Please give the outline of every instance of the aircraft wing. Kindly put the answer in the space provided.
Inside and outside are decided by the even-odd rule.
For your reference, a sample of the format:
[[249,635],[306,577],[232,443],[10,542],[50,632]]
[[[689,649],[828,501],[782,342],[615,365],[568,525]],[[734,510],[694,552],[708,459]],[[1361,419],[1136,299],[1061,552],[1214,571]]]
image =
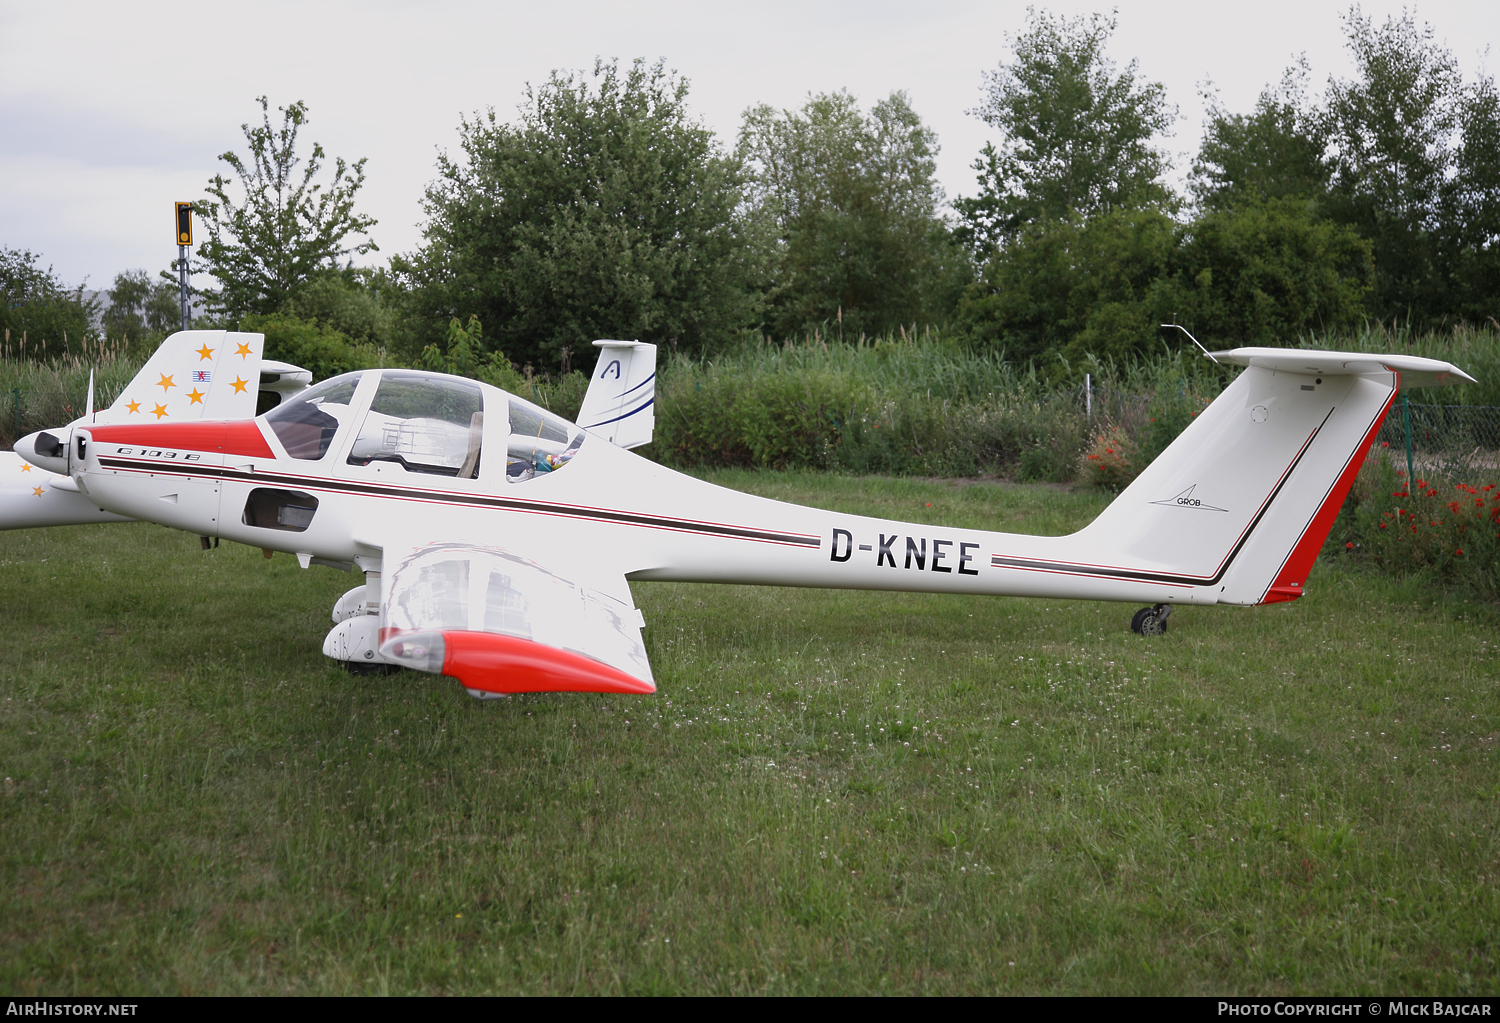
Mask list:
[[458,679],[474,696],[527,692],[560,691],[650,694],[656,690],[640,631],[644,624],[622,575],[611,570],[544,563],[517,549],[446,539],[439,542],[399,542],[383,545],[381,592],[380,655],[393,663]]
[[0,530],[80,524],[131,521],[122,516],[103,511],[85,497],[71,478],[51,472],[26,462],[13,452],[0,452]]

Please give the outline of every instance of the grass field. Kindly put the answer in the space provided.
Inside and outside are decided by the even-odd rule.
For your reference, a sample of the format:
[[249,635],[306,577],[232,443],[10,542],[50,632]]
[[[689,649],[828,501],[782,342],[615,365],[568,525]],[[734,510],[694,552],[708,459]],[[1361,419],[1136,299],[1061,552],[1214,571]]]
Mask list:
[[[1128,605],[661,584],[635,586],[660,690],[653,698],[542,696],[479,704],[436,676],[347,677],[318,653],[330,606],[355,578],[231,545],[203,553],[193,537],[142,524],[0,534],[5,661],[0,666],[0,989],[17,994],[118,993],[692,992],[1493,993],[1500,988],[1500,778],[1496,616],[1411,585],[1320,564],[1302,601],[1254,610],[1181,608],[1164,638],[1128,634]],[[1106,501],[1088,491],[775,474],[717,474],[715,480],[778,498],[921,521],[1056,533],[1084,524]]]

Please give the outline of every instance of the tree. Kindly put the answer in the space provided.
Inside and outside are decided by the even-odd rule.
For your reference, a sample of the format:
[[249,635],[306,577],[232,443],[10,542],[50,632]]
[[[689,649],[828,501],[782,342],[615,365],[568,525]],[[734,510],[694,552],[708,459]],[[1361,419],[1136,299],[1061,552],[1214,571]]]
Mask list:
[[317,142],[305,160],[296,153],[298,132],[308,122],[307,107],[300,101],[280,109],[282,126],[272,128],[267,97],[258,97],[263,116],[262,126],[241,125],[249,149],[248,160],[231,151],[220,156],[238,178],[235,197],[231,179],[216,173],[206,190],[211,199],[194,205],[207,239],[199,246],[197,271],[208,272],[220,282],[220,291],[206,295],[210,309],[234,319],[249,313],[270,313],[280,310],[298,287],[317,274],[337,270],[341,259],[378,250],[372,239],[355,240],[377,224],[373,218],[354,212],[355,196],[364,183],[365,158],[348,165],[342,158],[335,159],[331,182],[316,181],[327,155]]
[[1438,318],[1451,310],[1450,297],[1442,266],[1442,210],[1454,163],[1453,143],[1463,91],[1462,77],[1450,52],[1435,43],[1431,25],[1418,27],[1411,12],[1390,18],[1379,29],[1355,7],[1344,19],[1359,76],[1353,81],[1330,81],[1327,100],[1335,204],[1331,215],[1355,228],[1374,245],[1375,277],[1371,310],[1377,317]]
[[1171,308],[1161,310],[1192,329],[1197,336],[1220,346],[1285,346],[1310,335],[1357,327],[1362,317],[1373,274],[1370,243],[1352,229],[1320,217],[1312,200],[1290,196],[1259,201],[1243,199],[1227,209],[1207,211],[1186,227],[1172,265]]
[[389,275],[379,270],[346,268],[336,272],[323,272],[315,275],[292,292],[284,305],[284,311],[303,320],[314,320],[347,336],[354,341],[383,347],[390,341],[392,312],[388,304],[392,290]]
[[181,314],[179,287],[176,283],[153,278],[143,269],[124,270],[117,275],[109,292],[110,304],[101,317],[106,336],[136,341],[149,336],[164,336],[179,327]]
[[1114,16],[1059,17],[1028,7],[1028,29],[1010,40],[1014,59],[985,74],[985,101],[973,113],[1000,133],[999,143],[988,143],[973,167],[979,172],[979,195],[953,203],[965,222],[965,236],[981,255],[1015,235],[1027,225],[1044,221],[1065,221],[1075,213],[1086,218],[1116,209],[1171,205],[1172,195],[1160,178],[1169,165],[1165,154],[1150,144],[1154,136],[1165,133],[1176,119],[1176,109],[1166,102],[1164,85],[1141,80],[1135,60],[1119,71],[1103,51],[1116,26]]
[[94,298],[84,298],[84,285],[70,289],[63,284],[49,265],[45,270],[39,264],[41,256],[30,251],[0,247],[0,330],[4,330],[11,352],[29,357],[40,359],[66,354],[74,350],[95,333],[95,322],[99,314],[99,302]]
[[960,314],[975,342],[1000,349],[1013,360],[1038,360],[1044,367],[1083,366],[1089,357],[1127,359],[1159,349],[1161,322],[1183,323],[1204,341],[1225,345],[1287,345],[1313,333],[1348,328],[1359,322],[1372,274],[1369,243],[1351,229],[1317,217],[1309,200],[1287,197],[1207,212],[1183,226],[1159,210],[1117,210],[1090,218],[1033,224],[987,261],[978,282],[966,292]]
[[1065,374],[1064,363],[1082,366],[1087,357],[1126,359],[1157,347],[1162,314],[1171,309],[1174,293],[1171,276],[1177,243],[1177,225],[1160,209],[1114,209],[1085,220],[1075,212],[1069,220],[1042,220],[1024,227],[1007,245],[993,253],[964,297],[959,314],[975,343],[1000,350],[1012,361],[1038,360],[1050,373]]
[[1454,312],[1472,322],[1500,321],[1500,95],[1492,77],[1481,77],[1467,92],[1460,113],[1460,138],[1443,221],[1449,226],[1447,250],[1452,262],[1452,282],[1456,296]]
[[334,328],[286,313],[268,314],[251,314],[245,317],[240,325],[242,330],[264,334],[266,339],[264,353],[265,358],[288,362],[311,371],[316,381],[354,370],[374,367],[380,364],[379,355],[372,345],[359,343]]
[[847,91],[811,96],[799,111],[777,111],[765,104],[745,112],[738,151],[751,170],[754,207],[771,225],[776,240],[766,326],[781,338],[837,321],[841,331],[853,336],[894,331],[900,323],[941,319],[950,308],[967,263],[937,211],[944,197],[935,180],[936,135],[922,123],[903,92],[876,103],[867,118]]
[[1306,95],[1308,69],[1304,59],[1288,69],[1278,87],[1263,89],[1251,114],[1234,114],[1226,110],[1213,93],[1205,96],[1209,103],[1209,118],[1191,174],[1190,189],[1200,210],[1223,210],[1241,203],[1292,196],[1313,199],[1325,197],[1330,186],[1330,168],[1325,157],[1328,136],[1324,117]]
[[439,157],[439,178],[425,193],[425,243],[419,251],[393,259],[392,269],[406,289],[403,350],[412,358],[429,344],[446,345],[450,321],[477,315],[485,326],[483,344],[521,363],[563,366],[586,357],[593,339],[608,337],[638,339],[695,349],[724,341],[755,321],[757,258],[743,213],[744,181],[738,162],[721,151],[711,131],[688,116],[688,81],[638,59],[623,71],[617,63],[596,62],[591,74],[554,72],[542,87],[528,88],[515,125],[500,121],[493,111],[461,122],[460,155]]

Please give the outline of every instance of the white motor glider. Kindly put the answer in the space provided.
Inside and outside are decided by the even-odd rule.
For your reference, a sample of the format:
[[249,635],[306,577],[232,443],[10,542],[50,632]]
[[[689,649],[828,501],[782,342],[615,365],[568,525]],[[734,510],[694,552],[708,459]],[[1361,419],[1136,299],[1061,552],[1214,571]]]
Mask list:
[[[628,451],[650,440],[654,418],[655,348],[635,342],[606,341],[576,425],[493,386],[444,374],[391,369],[347,373],[305,388],[306,372],[261,360],[261,334],[190,331],[170,336],[110,410],[20,440],[0,502],[0,527],[135,519],[296,556],[301,563],[363,570],[366,581],[338,601],[323,652],[355,670],[404,666],[457,678],[476,698],[528,691],[654,692],[654,686],[628,581],[661,580],[965,593],[1138,602],[1135,630],[1159,633],[1173,604],[1268,604],[1296,599],[1398,387],[1471,381],[1449,363],[1413,357],[1255,348],[1216,353],[1219,361],[1248,367],[1092,524],[1069,536],[1044,537],[903,523],[808,508],[741,494],[675,472]],[[275,407],[256,417],[257,390],[279,391]]]

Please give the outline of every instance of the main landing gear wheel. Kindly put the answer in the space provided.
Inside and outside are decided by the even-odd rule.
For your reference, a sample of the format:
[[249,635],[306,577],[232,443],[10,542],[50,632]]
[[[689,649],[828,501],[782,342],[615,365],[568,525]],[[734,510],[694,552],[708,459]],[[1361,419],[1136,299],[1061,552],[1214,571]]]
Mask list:
[[1172,610],[1171,605],[1159,604],[1153,607],[1143,608],[1135,613],[1130,624],[1131,631],[1144,636],[1162,635],[1167,630],[1168,620]]

